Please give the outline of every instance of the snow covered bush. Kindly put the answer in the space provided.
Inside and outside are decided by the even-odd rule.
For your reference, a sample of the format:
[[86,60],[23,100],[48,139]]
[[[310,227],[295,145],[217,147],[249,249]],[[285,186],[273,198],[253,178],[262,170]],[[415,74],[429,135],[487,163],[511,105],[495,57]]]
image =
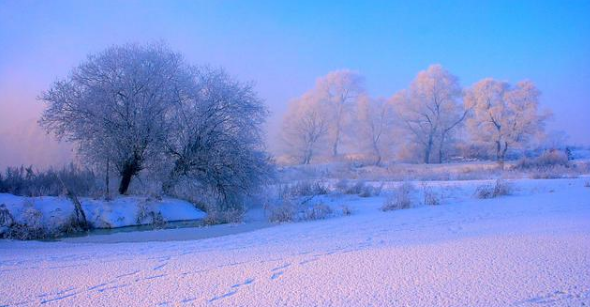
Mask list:
[[244,211],[240,209],[232,209],[228,210],[222,211],[213,210],[208,212],[206,217],[204,220],[205,225],[212,225],[232,223],[238,223],[242,221],[244,213]]
[[351,208],[347,205],[343,205],[341,206],[342,214],[342,215],[347,216],[352,214],[352,212]]
[[423,186],[423,201],[425,205],[434,206],[440,205],[441,201],[440,197],[432,188],[427,186]]
[[515,167],[521,169],[535,169],[533,168],[544,170],[542,169],[568,167],[570,163],[566,152],[558,150],[550,150],[542,153],[539,157],[533,158],[523,158],[517,163]]
[[315,220],[324,219],[331,215],[333,212],[330,206],[327,205],[321,202],[310,205],[306,210],[305,209],[302,219],[305,220]]
[[293,185],[288,187],[288,191],[284,191],[292,196],[309,196],[324,195],[329,193],[329,189],[323,182],[317,181],[299,181]]
[[396,187],[392,192],[392,193],[387,196],[383,205],[381,208],[383,211],[387,211],[412,208],[413,204],[412,194],[414,190],[413,184],[409,182],[403,182],[400,186]]
[[48,235],[47,231],[44,229],[42,221],[42,213],[34,208],[33,204],[29,202],[25,202],[23,210],[21,214],[21,220],[13,223],[12,224],[9,229],[4,235],[5,238],[20,240],[42,239],[47,237]]
[[161,212],[153,210],[148,202],[149,200],[143,201],[145,202],[140,202],[137,209],[136,224],[139,225],[151,225],[154,229],[164,228],[166,224]]
[[270,222],[276,223],[280,223],[293,221],[298,210],[297,203],[293,200],[288,198],[284,198],[274,204],[268,204],[265,206],[265,210],[267,217]]
[[590,188],[590,181],[586,181],[584,185],[584,187],[589,188]]
[[512,191],[512,187],[509,183],[502,179],[497,179],[493,185],[484,185],[477,187],[475,194],[476,198],[483,199],[495,198],[502,196],[510,195]]
[[381,192],[383,186],[383,182],[379,187],[374,187],[374,186],[364,181],[356,181],[353,183],[344,179],[339,181],[335,184],[335,188],[339,193],[346,194],[354,195],[355,194],[361,197],[367,197],[378,196]]
[[4,236],[4,234],[8,232],[13,224],[14,223],[14,219],[12,215],[10,213],[5,204],[0,204],[0,238]]

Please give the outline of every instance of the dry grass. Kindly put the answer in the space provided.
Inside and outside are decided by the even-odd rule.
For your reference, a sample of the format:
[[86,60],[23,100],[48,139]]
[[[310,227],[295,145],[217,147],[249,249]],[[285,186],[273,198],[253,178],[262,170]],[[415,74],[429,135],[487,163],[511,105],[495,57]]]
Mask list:
[[513,189],[511,184],[502,179],[497,179],[493,185],[483,185],[478,187],[475,193],[475,197],[479,199],[487,199],[494,198],[502,196],[510,195]]
[[384,211],[389,211],[403,209],[407,209],[413,207],[413,201],[411,195],[414,190],[414,186],[409,182],[403,182],[402,184],[393,190],[391,194],[387,196],[383,205],[381,209]]

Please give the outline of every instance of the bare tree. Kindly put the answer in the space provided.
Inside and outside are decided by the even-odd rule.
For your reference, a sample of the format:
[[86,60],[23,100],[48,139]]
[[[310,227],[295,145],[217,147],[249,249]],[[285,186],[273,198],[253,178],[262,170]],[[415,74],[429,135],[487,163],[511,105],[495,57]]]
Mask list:
[[314,90],[316,97],[322,101],[328,107],[329,111],[328,115],[330,120],[330,124],[329,129],[332,146],[332,154],[335,158],[338,154],[338,148],[342,141],[343,134],[346,118],[352,108],[355,105],[357,97],[364,92],[363,83],[363,78],[359,73],[348,70],[339,70],[328,73],[326,76],[318,79]]
[[292,152],[301,159],[301,164],[309,164],[314,156],[322,147],[322,143],[327,139],[329,128],[329,122],[326,115],[327,110],[326,105],[316,98],[313,92],[308,92],[301,97],[292,101],[287,112],[284,117],[282,129],[282,139],[288,150]]
[[529,141],[543,132],[545,120],[549,117],[550,113],[539,113],[539,99],[540,92],[531,81],[522,81],[513,86],[505,82],[497,81],[489,78],[480,81],[467,91],[464,103],[474,109],[474,114],[468,121],[469,131],[473,139],[494,149],[498,163],[503,169],[506,154],[510,148],[526,146]]
[[432,163],[432,153],[437,147],[439,151],[439,162],[442,162],[444,149],[453,132],[465,119],[469,110],[464,108],[459,104],[462,93],[457,77],[451,74],[439,64],[431,66],[426,70],[419,73],[412,83],[409,90],[398,93],[391,100],[396,107],[398,115],[403,125],[403,129],[412,136],[414,141],[423,148],[423,163]]
[[213,70],[206,68],[193,69],[191,82],[182,87],[186,90],[178,92],[179,98],[173,111],[174,125],[170,128],[173,132],[167,140],[166,147],[174,164],[163,187],[167,192],[183,177],[199,183],[202,192],[210,194],[216,198],[218,206],[216,210],[223,211],[241,209],[242,197],[254,191],[265,181],[270,169],[269,158],[265,152],[261,126],[265,121],[268,112],[250,84],[243,84],[233,79],[222,70]]
[[156,159],[166,137],[169,123],[166,119],[173,100],[177,99],[176,90],[179,80],[185,77],[182,57],[160,44],[143,46],[137,45],[128,45],[111,47],[96,55],[92,55],[83,63],[74,69],[68,78],[56,82],[49,91],[43,93],[41,99],[48,104],[40,122],[44,127],[58,136],[79,143],[81,151],[95,154],[105,152],[105,148],[112,151],[112,160],[121,175],[119,190],[120,194],[125,194],[132,179],[142,170],[149,159]]
[[357,137],[361,146],[369,149],[376,158],[375,165],[380,165],[385,154],[388,154],[392,146],[393,136],[394,113],[391,105],[383,98],[374,99],[366,95],[362,95],[358,98],[357,109]]

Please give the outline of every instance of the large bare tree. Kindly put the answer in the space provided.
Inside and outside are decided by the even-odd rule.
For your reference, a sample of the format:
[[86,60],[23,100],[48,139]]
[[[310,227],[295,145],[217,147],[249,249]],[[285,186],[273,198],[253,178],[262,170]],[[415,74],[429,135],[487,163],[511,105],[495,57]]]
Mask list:
[[395,115],[392,106],[383,98],[372,98],[367,95],[361,95],[358,100],[356,112],[357,114],[356,131],[356,135],[360,147],[369,149],[369,150],[375,158],[375,164],[380,165],[385,154],[388,155],[393,145],[393,129],[395,121]]
[[522,81],[513,86],[508,83],[489,78],[480,81],[473,85],[467,92],[465,96],[465,104],[473,108],[474,114],[468,120],[469,133],[476,142],[486,145],[493,150],[500,167],[504,167],[506,154],[510,148],[526,146],[532,139],[541,135],[544,130],[545,121],[551,115],[547,112],[541,113],[539,109],[539,91],[531,81]]
[[415,143],[421,145],[424,164],[433,162],[433,152],[438,148],[438,161],[442,162],[444,150],[453,133],[466,117],[469,110],[464,108],[461,104],[462,91],[457,78],[446,70],[439,64],[429,66],[427,70],[419,72],[408,90],[401,91],[392,98],[392,102],[396,107],[403,128],[412,138]]
[[189,76],[181,56],[160,44],[152,45],[133,45],[115,46],[97,54],[89,56],[86,61],[75,68],[67,78],[58,81],[47,91],[42,94],[41,98],[47,105],[40,122],[47,129],[53,132],[59,137],[78,143],[81,151],[94,157],[110,158],[121,175],[119,190],[121,194],[126,193],[133,177],[137,175],[151,159],[159,159],[168,132],[169,122],[167,118],[173,101],[177,99],[177,90],[180,82]]
[[328,108],[322,101],[317,98],[313,92],[308,92],[301,97],[292,101],[287,112],[284,117],[281,136],[287,150],[293,155],[297,156],[302,164],[309,164],[314,156],[316,155],[324,148],[323,143],[327,140],[329,129]]
[[42,94],[42,99],[48,104],[40,123],[60,137],[78,143],[81,153],[96,160],[112,162],[119,171],[121,178],[119,193],[126,193],[132,179],[145,169],[163,176],[163,190],[168,193],[183,178],[199,187],[198,193],[214,194],[219,210],[240,209],[240,198],[262,184],[270,169],[264,146],[261,127],[267,117],[267,110],[250,84],[241,84],[222,71],[187,64],[180,55],[169,50],[161,44],[115,46],[89,58],[73,70],[69,77],[54,84],[50,90]]
[[349,70],[338,70],[329,73],[317,80],[314,90],[315,96],[323,103],[327,106],[329,112],[325,115],[329,117],[329,130],[331,141],[332,156],[336,157],[339,153],[339,147],[342,141],[347,118],[354,106],[359,95],[365,92],[363,85],[364,79],[359,73]]

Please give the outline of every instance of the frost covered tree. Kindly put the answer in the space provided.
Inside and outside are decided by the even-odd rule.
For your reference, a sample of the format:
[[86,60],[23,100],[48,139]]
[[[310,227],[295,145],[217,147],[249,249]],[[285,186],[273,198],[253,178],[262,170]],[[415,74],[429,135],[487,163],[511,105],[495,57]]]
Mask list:
[[187,76],[185,66],[179,54],[170,51],[160,44],[143,46],[135,45],[114,46],[87,58],[85,62],[76,67],[67,78],[55,82],[51,88],[42,94],[41,98],[47,105],[40,122],[47,130],[53,132],[59,137],[78,143],[81,153],[106,160],[108,154],[121,176],[119,188],[121,194],[126,193],[133,178],[153,160],[158,160],[170,126],[167,116],[174,100],[178,99],[178,83]]
[[308,92],[301,97],[292,101],[287,112],[284,117],[282,128],[282,139],[288,150],[299,158],[302,164],[309,164],[314,156],[321,150],[328,137],[330,123],[327,115],[328,109],[326,105],[316,96],[314,92]]
[[182,98],[177,100],[172,114],[175,119],[171,128],[173,132],[167,140],[166,149],[171,156],[173,166],[164,185],[164,191],[170,190],[181,179],[186,178],[197,183],[203,192],[214,197],[218,206],[215,210],[223,211],[240,209],[243,196],[248,195],[264,182],[270,170],[269,158],[265,151],[261,127],[265,121],[267,114],[266,108],[255,92],[250,84],[243,84],[233,79],[222,70],[213,70],[206,67],[193,70],[193,77],[190,83],[186,85]]
[[372,98],[367,95],[362,95],[358,98],[357,109],[357,136],[360,146],[369,149],[376,159],[374,164],[378,165],[381,164],[384,155],[388,154],[393,144],[393,131],[395,114],[391,105],[384,98]]
[[329,131],[332,153],[335,158],[339,153],[339,147],[342,141],[345,129],[346,121],[360,94],[364,93],[363,82],[363,78],[359,73],[349,70],[338,70],[329,73],[317,80],[315,88],[313,90],[314,94],[320,101],[326,105],[328,113],[327,114],[329,121]]
[[455,131],[467,116],[469,109],[464,109],[461,103],[462,91],[457,78],[446,70],[439,64],[429,66],[427,70],[419,72],[408,90],[403,90],[392,97],[391,101],[395,105],[402,129],[422,148],[424,164],[433,162],[433,152],[438,149],[438,161],[442,162],[445,150]]
[[468,120],[469,133],[475,141],[488,146],[494,153],[499,164],[503,169],[506,155],[510,148],[522,148],[534,138],[542,134],[546,120],[551,114],[539,112],[539,91],[531,81],[522,81],[513,86],[508,83],[488,78],[478,82],[469,89],[465,96],[465,104],[473,108],[474,114]]
[[81,153],[94,161],[112,163],[120,173],[119,193],[126,193],[132,179],[144,169],[160,175],[164,192],[170,191],[184,178],[198,188],[198,192],[214,196],[218,211],[239,208],[241,198],[262,184],[270,168],[264,148],[261,126],[267,115],[266,108],[256,94],[251,85],[238,82],[222,71],[187,64],[182,56],[169,50],[161,44],[115,46],[89,58],[73,70],[68,78],[58,81],[41,98],[48,104],[40,123],[58,136],[77,143]]

